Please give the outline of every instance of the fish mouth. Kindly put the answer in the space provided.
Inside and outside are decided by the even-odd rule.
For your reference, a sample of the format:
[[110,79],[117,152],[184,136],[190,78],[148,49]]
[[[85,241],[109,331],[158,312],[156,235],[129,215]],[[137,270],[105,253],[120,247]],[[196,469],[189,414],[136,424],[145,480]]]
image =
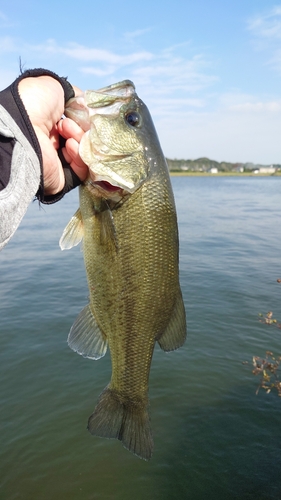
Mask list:
[[[132,194],[136,190],[138,186],[134,180],[125,178],[111,168],[111,163],[115,163],[114,162],[111,157],[106,157],[101,163],[101,165],[95,165],[94,168],[89,167],[89,176],[88,180],[90,181],[91,185],[96,187],[97,189],[101,189],[111,193],[119,191],[120,192],[124,192]],[[127,158],[128,155],[121,155],[116,158],[123,160],[123,158]],[[100,154],[99,158],[101,161],[102,157]]]
[[102,180],[100,181],[96,181],[92,182],[93,187],[94,186],[110,193],[114,193],[119,191],[123,191],[123,190],[120,186],[116,186],[111,184],[107,181]]
[[126,190],[121,186],[112,184],[109,180],[104,179],[93,176],[90,175],[88,179],[85,184],[92,193],[96,196],[101,197],[114,202],[119,202],[127,194],[128,194]]

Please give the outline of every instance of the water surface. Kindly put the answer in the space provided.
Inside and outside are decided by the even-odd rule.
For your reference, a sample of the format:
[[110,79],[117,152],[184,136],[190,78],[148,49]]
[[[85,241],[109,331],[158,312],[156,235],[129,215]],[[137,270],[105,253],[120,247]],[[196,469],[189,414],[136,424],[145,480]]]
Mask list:
[[188,338],[184,347],[168,355],[156,348],[152,364],[150,383],[150,409],[155,445],[152,461],[145,462],[132,455],[117,441],[93,437],[86,430],[87,419],[92,412],[99,394],[109,381],[111,371],[109,354],[99,361],[86,360],[71,351],[66,342],[68,331],[76,316],[89,300],[81,250],[77,248],[61,253],[58,243],[62,230],[77,207],[77,192],[69,194],[59,204],[40,208],[37,203],[31,205],[16,235],[0,254],[0,397],[1,403],[0,498],[4,500],[23,499],[50,500],[179,500],[231,499],[281,500],[280,420],[281,400],[276,394],[255,393],[258,381],[251,373],[251,359],[253,355],[263,356],[267,348],[281,355],[280,330],[260,324],[257,313],[271,310],[281,322],[280,300],[281,287],[276,280],[281,277],[280,236],[281,215],[280,204],[281,178],[175,177],[172,181],[177,205],[180,236],[180,275],[188,323]]

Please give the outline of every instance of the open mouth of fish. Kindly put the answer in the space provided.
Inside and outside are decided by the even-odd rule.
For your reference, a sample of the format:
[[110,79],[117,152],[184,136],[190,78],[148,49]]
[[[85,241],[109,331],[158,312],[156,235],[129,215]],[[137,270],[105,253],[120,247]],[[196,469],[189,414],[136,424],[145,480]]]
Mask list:
[[126,189],[122,186],[110,183],[111,179],[107,180],[90,174],[90,176],[86,182],[86,184],[91,191],[97,196],[100,196],[106,199],[111,200],[115,202],[119,202],[127,193]]
[[124,190],[119,186],[116,186],[111,184],[107,181],[104,181],[100,180],[102,181],[95,181],[91,184],[94,185],[96,187],[108,192],[113,193]]

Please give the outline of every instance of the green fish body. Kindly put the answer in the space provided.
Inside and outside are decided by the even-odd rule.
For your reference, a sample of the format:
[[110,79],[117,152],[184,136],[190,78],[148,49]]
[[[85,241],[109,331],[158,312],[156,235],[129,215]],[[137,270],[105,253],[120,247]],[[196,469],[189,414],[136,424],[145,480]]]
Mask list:
[[[150,368],[155,342],[165,351],[173,351],[184,343],[186,335],[185,312],[179,282],[178,255],[178,235],[175,205],[167,166],[148,109],[135,93],[132,82],[125,81],[100,91],[103,97],[111,97],[113,101],[106,105],[104,114],[103,103],[95,103],[95,112],[91,119],[92,123],[80,152],[82,159],[87,159],[90,169],[89,179],[80,187],[80,207],[66,228],[60,242],[62,249],[70,248],[83,238],[84,257],[90,295],[90,302],[79,315],[70,332],[68,342],[71,348],[83,356],[97,360],[104,355],[108,346],[110,351],[112,367],[111,381],[100,396],[96,407],[88,422],[88,428],[91,433],[98,436],[119,439],[127,449],[146,460],[152,456],[153,445],[148,412],[148,385]],[[125,96],[119,93],[126,88]]]

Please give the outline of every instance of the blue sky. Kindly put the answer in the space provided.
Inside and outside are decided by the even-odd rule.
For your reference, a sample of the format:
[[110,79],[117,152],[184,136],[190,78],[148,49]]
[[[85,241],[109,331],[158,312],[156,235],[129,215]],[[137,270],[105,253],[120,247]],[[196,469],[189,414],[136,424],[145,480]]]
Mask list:
[[64,0],[43,2],[32,0],[0,0],[0,89],[5,88],[19,73],[19,57],[24,68],[45,67],[69,78],[70,82],[84,89],[97,89],[124,79],[130,79],[135,83],[137,92],[150,109],[165,155],[170,158],[195,158],[206,156],[218,161],[249,162],[268,164],[281,162],[281,5],[270,0],[237,0],[228,2],[220,0],[144,0],[137,2],[122,0],[68,2]]

